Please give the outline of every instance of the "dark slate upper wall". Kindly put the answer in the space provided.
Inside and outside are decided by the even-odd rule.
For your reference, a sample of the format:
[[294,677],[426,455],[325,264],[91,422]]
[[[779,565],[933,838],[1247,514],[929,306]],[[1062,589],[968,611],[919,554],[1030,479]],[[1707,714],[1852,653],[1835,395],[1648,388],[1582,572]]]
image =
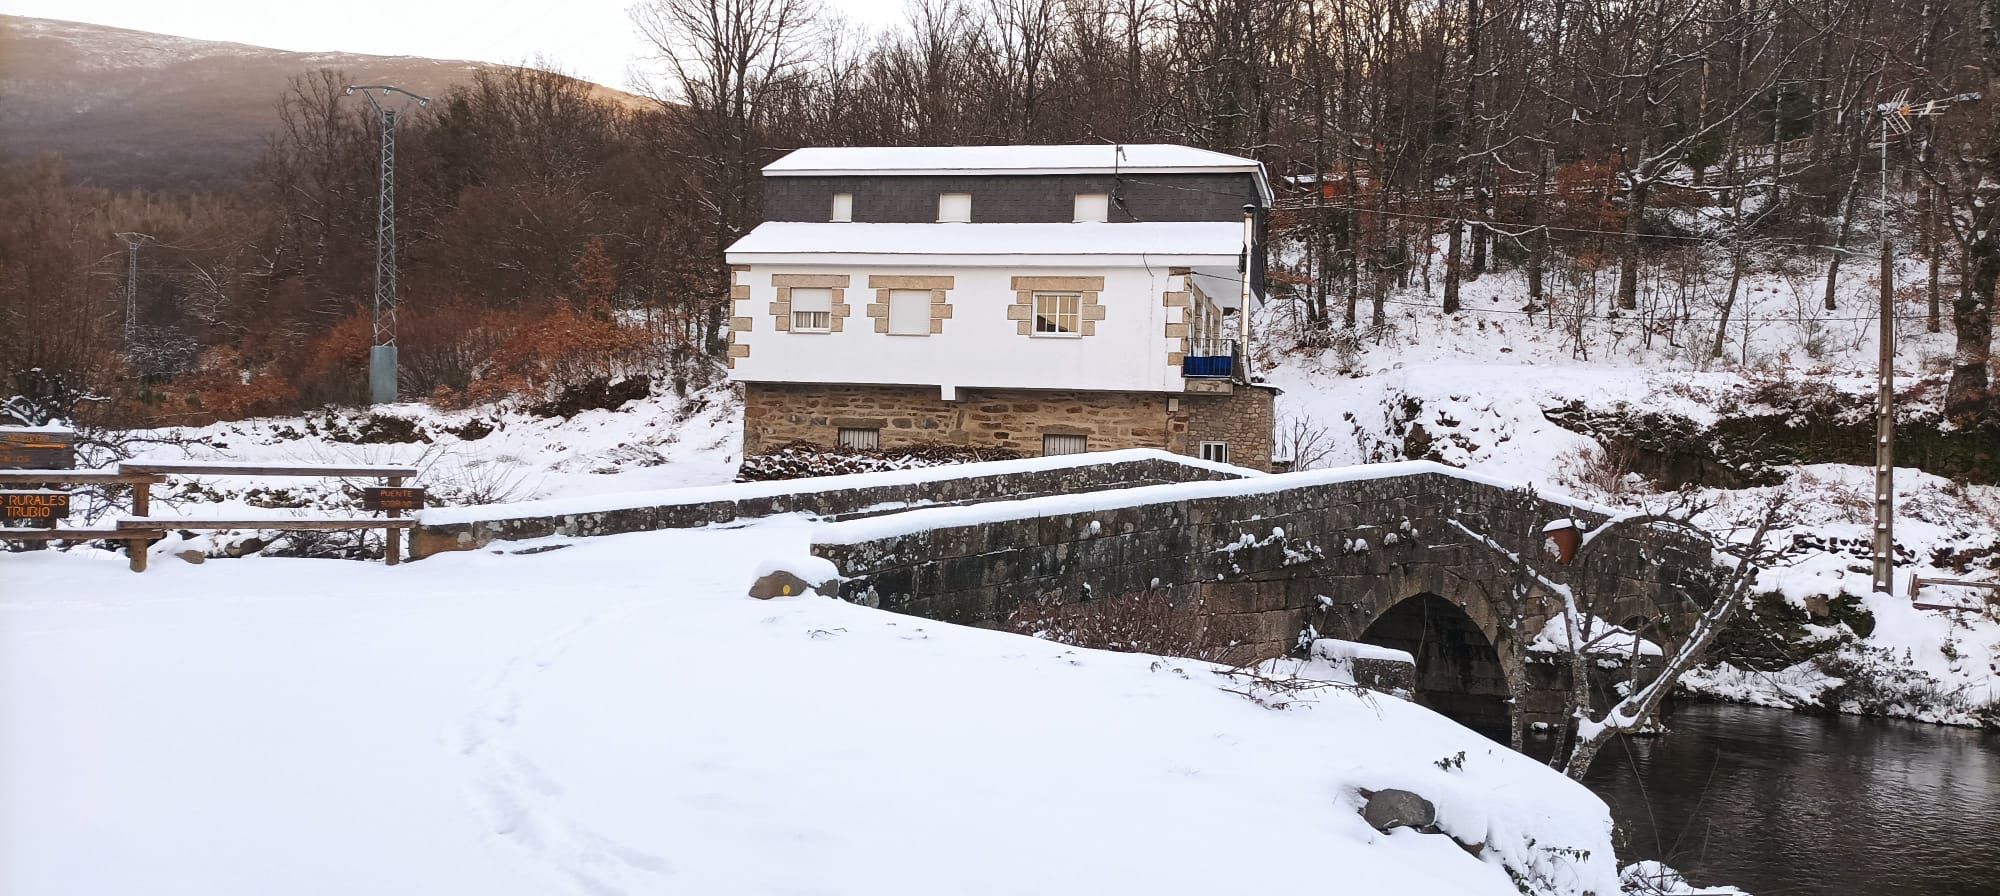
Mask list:
[[1261,204],[1253,176],[1247,173],[1179,174],[1135,173],[1114,177],[1108,174],[1054,175],[845,175],[765,176],[763,183],[763,221],[825,222],[829,220],[833,194],[853,194],[853,221],[876,223],[928,223],[937,221],[938,198],[941,193],[971,193],[973,223],[1048,223],[1072,221],[1076,193],[1111,193],[1110,222],[1240,221],[1244,204]]

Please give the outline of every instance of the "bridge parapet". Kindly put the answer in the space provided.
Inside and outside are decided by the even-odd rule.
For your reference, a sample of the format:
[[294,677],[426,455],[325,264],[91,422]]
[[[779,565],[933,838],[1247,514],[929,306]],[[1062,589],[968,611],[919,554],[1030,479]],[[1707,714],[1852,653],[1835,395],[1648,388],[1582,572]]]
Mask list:
[[412,539],[412,553],[419,558],[444,551],[476,549],[492,542],[556,536],[591,536],[674,528],[692,528],[791,513],[829,520],[932,506],[956,506],[987,501],[1264,475],[1254,471],[1148,449],[1133,449],[1095,454],[1025,459],[780,481],[744,483],[426,510]]
[[[1508,558],[1463,531],[1457,523],[1489,537],[1509,552],[1540,551],[1544,522],[1573,517],[1591,526],[1615,510],[1547,495],[1531,501],[1513,484],[1424,461],[1219,481],[1187,483],[923,510],[820,526],[811,549],[842,570],[842,598],[941,621],[996,627],[1021,603],[1051,597],[1071,602],[1162,590],[1199,601],[1206,641],[1244,660],[1282,655],[1312,633],[1358,641],[1391,608],[1418,595],[1432,595],[1460,608],[1489,644],[1515,649],[1502,631],[1508,608],[1490,597],[1517,579]],[[1663,613],[1691,620],[1708,548],[1693,538],[1663,533],[1659,538],[1608,541],[1586,568],[1537,563],[1537,569],[1555,581],[1601,597],[1608,620]],[[1526,619],[1514,632],[1538,630],[1544,619]]]

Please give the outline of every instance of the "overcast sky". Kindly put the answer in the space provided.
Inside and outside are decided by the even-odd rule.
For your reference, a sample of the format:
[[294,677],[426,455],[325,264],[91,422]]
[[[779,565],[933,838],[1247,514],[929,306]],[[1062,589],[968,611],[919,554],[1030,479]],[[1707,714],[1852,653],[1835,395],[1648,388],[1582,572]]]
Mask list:
[[[518,63],[544,56],[573,74],[615,87],[627,87],[632,64],[647,52],[625,13],[635,0],[335,0],[325,3],[303,3],[296,0],[0,0],[0,13],[77,21],[205,39],[231,41],[298,51],[340,51]],[[873,29],[900,22],[905,0],[821,0],[853,21]]]

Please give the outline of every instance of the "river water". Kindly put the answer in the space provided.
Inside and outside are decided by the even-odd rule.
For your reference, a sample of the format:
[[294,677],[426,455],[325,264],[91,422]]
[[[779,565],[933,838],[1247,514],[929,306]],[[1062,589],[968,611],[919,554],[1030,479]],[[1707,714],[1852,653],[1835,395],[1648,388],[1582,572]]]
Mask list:
[[1757,707],[1683,703],[1671,717],[1672,734],[1662,738],[1623,738],[1600,753],[1586,782],[1609,803],[1621,829],[1620,860],[1662,859],[1699,884],[1734,884],[1757,896],[1852,893],[1856,896],[2000,896],[2000,734],[1849,716],[1814,716]]

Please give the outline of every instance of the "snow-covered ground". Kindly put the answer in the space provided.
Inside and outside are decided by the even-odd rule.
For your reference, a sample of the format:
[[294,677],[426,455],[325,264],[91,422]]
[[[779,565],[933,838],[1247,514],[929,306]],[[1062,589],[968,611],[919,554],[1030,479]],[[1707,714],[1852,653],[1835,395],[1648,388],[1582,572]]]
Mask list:
[[[544,553],[453,553],[396,568],[350,561],[257,557],[198,565],[170,562],[133,576],[115,555],[94,551],[0,553],[0,893],[196,894],[509,893],[1132,893],[1279,892],[1307,880],[1352,893],[1481,894],[1618,892],[1606,806],[1580,786],[1409,702],[1328,688],[1281,712],[1232,695],[1202,663],[1074,649],[1017,635],[943,625],[813,596],[759,602],[743,595],[759,562],[800,554],[809,536],[800,522],[774,521],[744,528],[670,531],[546,543]],[[1443,834],[1374,831],[1357,815],[1358,788],[1412,789],[1437,803]]]
[[[126,447],[136,460],[217,460],[286,465],[396,464],[415,467],[434,504],[465,507],[548,498],[578,498],[731,482],[741,461],[740,401],[726,388],[696,392],[682,399],[668,393],[627,403],[617,410],[586,410],[570,418],[535,416],[504,403],[446,412],[418,403],[388,405],[372,411],[326,410],[295,417],[262,418],[132,433]],[[380,484],[372,480],[209,476],[179,477],[153,489],[154,513],[256,519],[359,507],[361,486]],[[213,556],[233,554],[252,538],[272,551],[337,556],[357,537],[379,539],[379,533],[290,534],[269,530],[201,533],[190,539],[173,534],[157,548],[161,554],[198,550]],[[87,525],[109,509],[84,494],[73,510],[70,525]],[[110,459],[85,456],[85,466]]]

